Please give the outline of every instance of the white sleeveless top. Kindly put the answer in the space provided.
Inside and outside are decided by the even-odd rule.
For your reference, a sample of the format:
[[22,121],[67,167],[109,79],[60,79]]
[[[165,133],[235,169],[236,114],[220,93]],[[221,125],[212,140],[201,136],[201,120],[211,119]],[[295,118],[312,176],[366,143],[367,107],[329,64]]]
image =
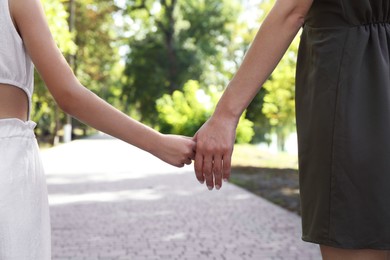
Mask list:
[[22,39],[18,33],[13,23],[10,13],[8,0],[0,0],[0,83],[7,84],[20,88],[26,93],[28,98],[30,111],[31,111],[31,103],[33,90],[34,74],[34,67],[30,57],[27,53]]

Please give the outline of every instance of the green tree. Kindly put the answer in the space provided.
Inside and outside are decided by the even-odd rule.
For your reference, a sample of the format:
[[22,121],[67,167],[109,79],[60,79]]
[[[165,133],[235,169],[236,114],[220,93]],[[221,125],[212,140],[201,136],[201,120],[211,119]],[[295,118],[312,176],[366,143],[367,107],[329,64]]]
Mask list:
[[118,50],[120,42],[117,33],[118,29],[115,24],[113,15],[119,10],[114,1],[98,0],[85,0],[81,1],[75,1],[76,5],[75,10],[75,42],[78,47],[75,56],[75,73],[83,85],[84,85],[94,92],[106,99],[110,96],[109,88],[116,83],[117,79],[113,77],[112,73],[120,59]]
[[252,139],[252,143],[270,143],[270,136],[269,134],[272,130],[272,126],[269,121],[269,120],[263,112],[264,98],[268,92],[264,87],[259,92],[255,97],[248,107],[246,111],[246,118],[254,123],[253,127],[255,134]]
[[[168,133],[181,134],[189,136],[193,136],[196,132],[212,114],[215,107],[222,93],[212,86],[207,92],[200,88],[199,82],[190,80],[184,86],[182,91],[176,90],[170,95],[165,93],[156,103],[157,110],[159,113],[160,131]],[[237,135],[236,139],[237,143],[246,143],[250,142],[254,134],[253,123],[247,119],[245,119],[245,113],[241,118],[237,130]]]
[[139,111],[141,115],[141,120],[154,124],[158,121],[155,105],[155,101],[164,94],[171,94],[176,90],[180,90],[185,82],[191,79],[206,83],[205,76],[206,72],[211,70],[218,71],[222,70],[224,50],[222,46],[228,46],[231,41],[231,25],[236,22],[240,9],[239,1],[225,0],[194,0],[188,1],[180,0],[127,0],[127,9],[130,19],[130,25],[133,30],[129,38],[128,44],[130,49],[126,61],[126,71],[127,81],[123,91],[123,101]]
[[[69,33],[68,19],[69,17],[69,2],[57,0],[53,1],[44,0],[43,3],[51,30],[58,45],[66,58],[73,55],[75,61],[73,69],[76,75],[83,85],[110,102],[118,106],[121,104],[117,101],[121,93],[121,74],[123,70],[119,63],[120,57],[118,53],[119,40],[117,34],[118,29],[115,25],[114,14],[119,10],[113,1],[97,0],[74,1],[75,5],[75,26],[73,34]],[[41,79],[36,76],[36,91],[33,99],[34,103],[35,111],[33,119],[39,123],[39,128],[37,132],[41,138],[46,137],[52,141],[58,130],[62,128],[62,124],[65,120],[64,114],[60,112],[47,91]],[[73,123],[80,128],[87,129],[83,124],[76,121]]]
[[[287,136],[295,130],[295,70],[299,41],[298,36],[293,42],[276,69],[270,77],[265,83],[263,87],[250,105],[247,110],[247,118],[255,123],[254,128],[256,132],[255,141],[270,141],[266,138],[268,133],[275,133],[277,136],[279,150],[284,150],[285,141]],[[271,9],[275,1],[273,0],[266,0],[261,3],[261,8],[264,14],[259,18],[262,22]]]
[[[114,16],[119,10],[114,1],[98,0],[84,0],[82,1],[75,1],[75,42],[77,46],[77,50],[74,56],[74,72],[82,84],[95,93],[104,99],[119,106],[119,104],[116,100],[119,98],[121,86],[121,78],[120,74],[122,70],[119,63],[120,59],[119,52],[120,38],[117,33],[120,29],[115,25]],[[85,130],[89,128],[75,120],[73,125]]]
[[284,145],[287,135],[295,130],[295,70],[299,40],[296,38],[274,72],[269,80],[263,86],[267,91],[264,100],[263,113],[268,119],[273,128],[274,131],[277,135],[279,149],[283,151],[284,149]]
[[[63,115],[59,112],[57,107],[49,92],[47,90],[45,85],[37,73],[35,74],[35,91],[32,99],[33,103],[32,119],[39,124],[36,131],[38,138],[42,139],[49,138],[49,140],[45,140],[52,142],[53,140],[55,130],[58,126],[56,124]],[[42,1],[50,28],[54,38],[61,51],[66,55],[74,54],[77,48],[73,41],[73,35],[69,33],[68,22],[67,23],[68,14],[63,3],[59,1],[44,0]]]
[[[258,30],[260,25],[271,8],[273,1],[265,0],[258,6],[259,11],[258,24],[250,24],[250,26],[246,23],[236,23],[234,31],[235,33],[233,45],[229,45],[229,61],[233,61],[234,65],[231,71],[236,72],[241,63],[245,53],[246,53]],[[272,126],[270,124],[268,119],[262,111],[264,103],[264,97],[267,93],[266,89],[262,88],[247,108],[246,113],[246,118],[254,123],[253,127],[255,134],[252,139],[252,143],[270,142],[270,138],[269,134],[272,130]],[[229,77],[230,78],[234,75],[231,73]]]

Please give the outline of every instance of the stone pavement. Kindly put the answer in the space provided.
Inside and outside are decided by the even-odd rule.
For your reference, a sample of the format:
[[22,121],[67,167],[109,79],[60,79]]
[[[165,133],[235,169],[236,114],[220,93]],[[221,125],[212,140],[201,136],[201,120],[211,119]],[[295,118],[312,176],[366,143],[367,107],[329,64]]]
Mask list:
[[231,184],[225,184],[220,191],[209,191],[197,182],[191,166],[179,169],[166,165],[148,154],[120,141],[105,137],[83,140],[41,151],[47,174],[52,225],[52,244],[53,260],[157,260],[161,259],[178,260],[242,260],[293,259],[312,260],[321,259],[318,246],[302,242],[300,238],[300,218],[296,215],[270,203],[265,200]]

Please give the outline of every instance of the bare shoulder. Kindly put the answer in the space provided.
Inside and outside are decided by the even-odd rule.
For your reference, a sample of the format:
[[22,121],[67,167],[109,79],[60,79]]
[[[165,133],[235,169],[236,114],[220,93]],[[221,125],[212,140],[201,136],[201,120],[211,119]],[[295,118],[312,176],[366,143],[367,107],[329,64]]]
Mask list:
[[31,58],[35,66],[45,82],[47,86],[55,98],[63,95],[64,85],[67,84],[69,79],[73,79],[73,74],[62,54],[58,48],[53,38],[40,0],[10,0],[10,11],[16,26],[22,38],[27,51]]
[[46,19],[40,0],[9,0],[10,12],[16,26],[26,46],[28,51],[32,51],[38,44],[44,41],[50,41],[52,37]]
[[9,1],[10,13],[16,24],[16,26],[19,26],[19,24],[22,24],[24,20],[29,20],[31,21],[34,17],[33,21],[40,17],[44,16],[43,9],[40,1],[38,0],[7,0]]

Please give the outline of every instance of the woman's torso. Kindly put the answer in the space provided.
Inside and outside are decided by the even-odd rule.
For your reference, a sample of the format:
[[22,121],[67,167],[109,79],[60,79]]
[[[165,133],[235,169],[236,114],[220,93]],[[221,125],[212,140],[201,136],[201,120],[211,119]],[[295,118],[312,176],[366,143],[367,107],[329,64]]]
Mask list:
[[390,129],[390,22],[390,0],[313,0],[313,5],[308,14],[302,34],[297,66],[296,89],[296,108],[299,150],[300,190],[302,208],[303,240],[337,247],[354,248],[390,249],[390,230],[387,223],[390,218],[389,196],[390,170],[390,140],[388,136]]
[[388,23],[390,20],[390,0],[314,0],[311,8],[306,18],[306,23],[308,26],[316,28],[321,27],[350,27],[376,23]]

